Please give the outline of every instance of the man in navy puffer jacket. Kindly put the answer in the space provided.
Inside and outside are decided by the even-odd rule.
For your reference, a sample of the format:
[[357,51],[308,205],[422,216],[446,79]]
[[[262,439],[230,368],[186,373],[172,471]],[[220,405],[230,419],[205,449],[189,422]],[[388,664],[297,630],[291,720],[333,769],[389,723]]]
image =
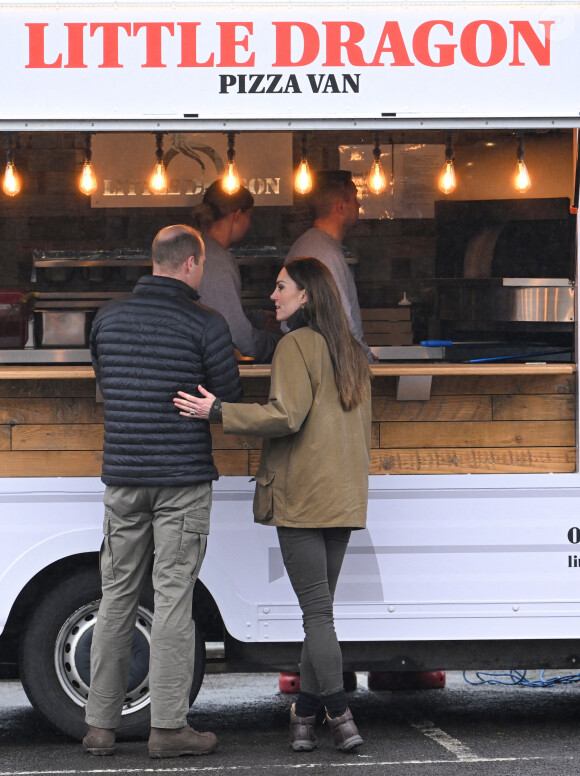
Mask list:
[[106,485],[104,535],[100,558],[103,595],[91,649],[91,681],[86,713],[88,731],[83,741],[84,750],[99,756],[115,752],[115,729],[119,726],[128,681],[131,648],[140,588],[153,560],[155,608],[151,634],[150,665],[151,725],[148,754],[153,758],[211,753],[218,745],[214,733],[198,733],[186,724],[194,662],[194,627],[191,615],[193,587],[205,555],[211,504],[212,482],[219,477],[213,461],[209,424],[181,418],[172,400],[178,390],[194,392],[201,383],[226,402],[241,399],[241,384],[228,325],[222,316],[198,303],[197,291],[205,260],[203,240],[197,231],[186,225],[174,225],[159,231],[152,245],[153,275],[140,278],[131,297],[111,302],[100,309],[91,330],[91,353],[97,381],[104,400],[105,430],[102,479]]

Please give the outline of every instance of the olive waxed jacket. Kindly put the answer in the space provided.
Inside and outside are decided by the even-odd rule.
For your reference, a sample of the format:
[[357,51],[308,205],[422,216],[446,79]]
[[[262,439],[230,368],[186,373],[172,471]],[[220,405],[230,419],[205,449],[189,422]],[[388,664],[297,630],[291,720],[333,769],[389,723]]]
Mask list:
[[329,351],[323,336],[307,326],[286,334],[277,346],[272,363],[270,392],[268,404],[222,404],[222,414],[225,433],[243,433],[264,437],[254,500],[254,515],[257,522],[290,527],[340,527],[363,528],[366,523],[371,426],[370,387],[366,401],[347,413],[341,406]]

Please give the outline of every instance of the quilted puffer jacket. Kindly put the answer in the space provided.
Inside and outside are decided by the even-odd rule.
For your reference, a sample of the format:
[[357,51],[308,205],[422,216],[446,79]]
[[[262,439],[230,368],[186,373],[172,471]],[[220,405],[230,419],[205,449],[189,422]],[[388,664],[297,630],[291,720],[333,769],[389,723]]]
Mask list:
[[110,302],[99,309],[91,330],[91,354],[97,381],[104,399],[105,429],[102,480],[107,485],[178,486],[217,479],[218,473],[213,461],[209,423],[180,416],[172,401],[179,389],[198,395],[197,386],[201,384],[224,401],[237,402],[242,396],[241,383],[228,325],[221,315],[197,302],[198,294],[178,279],[154,275],[141,278],[130,297]]

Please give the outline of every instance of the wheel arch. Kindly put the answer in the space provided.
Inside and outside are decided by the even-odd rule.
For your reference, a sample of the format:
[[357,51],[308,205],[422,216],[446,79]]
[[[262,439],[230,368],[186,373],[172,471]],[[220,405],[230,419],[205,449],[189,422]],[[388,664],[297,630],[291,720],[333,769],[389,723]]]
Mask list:
[[89,568],[98,569],[98,552],[87,552],[61,558],[41,569],[32,577],[28,581],[20,591],[14,601],[9,612],[5,627],[0,638],[0,649],[4,670],[12,674],[14,669],[10,670],[9,666],[17,665],[19,639],[35,609],[36,605],[49,593],[53,586],[65,578],[72,575],[81,568]]
[[206,585],[198,578],[195,584],[193,595],[193,602],[192,609],[205,641],[224,641],[224,622],[218,606],[212,594]]
[[[98,552],[85,552],[61,558],[38,571],[23,587],[12,604],[3,633],[0,636],[0,676],[12,677],[17,675],[18,650],[19,639],[35,609],[36,605],[47,595],[54,586],[68,576],[72,576],[80,569],[87,568],[98,569],[99,561]],[[224,637],[224,624],[218,607],[213,596],[206,586],[198,579],[194,588],[193,601],[193,609],[200,629],[206,641],[221,641]]]

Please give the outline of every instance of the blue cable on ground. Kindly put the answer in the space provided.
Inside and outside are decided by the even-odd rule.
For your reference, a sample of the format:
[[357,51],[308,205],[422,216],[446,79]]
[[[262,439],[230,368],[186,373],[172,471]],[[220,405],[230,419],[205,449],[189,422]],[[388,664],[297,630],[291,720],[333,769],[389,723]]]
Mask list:
[[551,687],[560,684],[572,684],[580,681],[580,673],[545,678],[545,670],[541,671],[539,679],[530,680],[526,678],[527,670],[516,670],[512,669],[506,672],[497,672],[475,671],[476,680],[469,679],[466,671],[463,671],[463,677],[466,682],[475,686],[485,684],[495,685],[537,687]]

